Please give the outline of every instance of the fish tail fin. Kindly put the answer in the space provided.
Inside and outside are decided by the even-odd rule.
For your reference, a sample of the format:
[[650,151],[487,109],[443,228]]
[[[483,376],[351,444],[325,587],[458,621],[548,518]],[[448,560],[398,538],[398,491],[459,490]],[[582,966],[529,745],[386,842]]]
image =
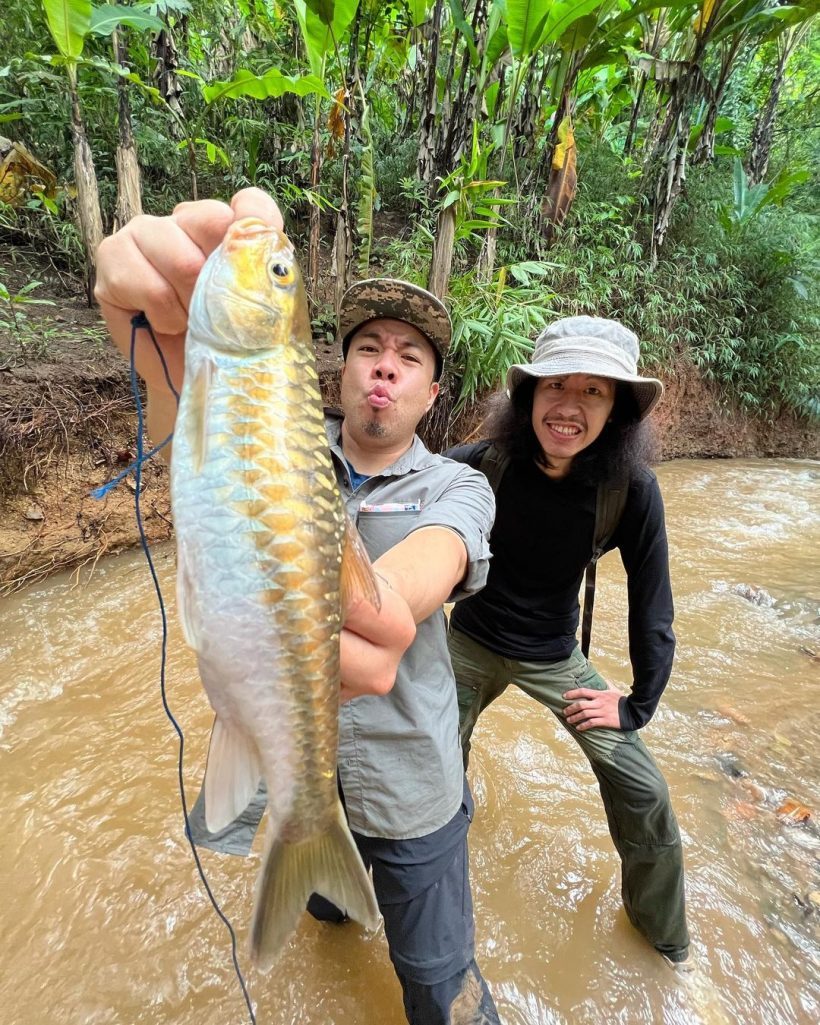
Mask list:
[[207,830],[212,833],[219,832],[230,824],[245,810],[257,791],[261,778],[261,768],[257,750],[252,740],[243,732],[236,727],[225,723],[217,716],[212,730],[205,775],[205,813]]
[[316,891],[370,930],[377,928],[379,912],[373,887],[347,824],[340,801],[336,817],[326,831],[300,843],[289,844],[276,837],[269,838],[257,884],[251,932],[251,950],[254,961],[263,972],[269,969],[294,930],[311,894]]

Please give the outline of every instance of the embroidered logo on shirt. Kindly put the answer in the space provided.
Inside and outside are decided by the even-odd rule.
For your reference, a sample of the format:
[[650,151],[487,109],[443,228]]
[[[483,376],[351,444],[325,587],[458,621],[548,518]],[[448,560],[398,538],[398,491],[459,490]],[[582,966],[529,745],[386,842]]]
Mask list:
[[359,508],[359,512],[382,513],[405,512],[421,512],[421,505],[419,502],[409,502],[405,503],[390,503],[370,505],[371,504],[362,503]]

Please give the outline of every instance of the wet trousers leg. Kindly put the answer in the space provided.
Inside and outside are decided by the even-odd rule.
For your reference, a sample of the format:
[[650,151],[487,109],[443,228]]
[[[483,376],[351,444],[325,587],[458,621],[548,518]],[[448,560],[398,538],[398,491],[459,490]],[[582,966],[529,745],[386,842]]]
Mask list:
[[[391,840],[352,833],[365,864],[372,869],[374,888],[383,917],[390,957],[401,985],[406,1016],[410,1025],[500,1025],[495,1005],[474,958],[474,919],[468,867],[467,834],[474,806],[465,781],[463,805],[451,821],[430,835],[406,840]],[[338,922],[346,918],[328,901],[313,894],[307,908],[319,920]]]
[[580,731],[566,722],[561,713],[569,703],[562,696],[565,691],[581,687],[606,690],[606,683],[578,649],[567,659],[552,663],[530,663],[502,658],[458,631],[450,631],[450,650],[457,685],[465,768],[469,757],[470,736],[480,713],[512,683],[550,709],[586,755],[598,781],[612,839],[622,862],[622,899],[630,921],[658,951],[677,961],[685,957],[689,942],[685,911],[684,874],[681,841],[666,782],[638,732],[603,728]]

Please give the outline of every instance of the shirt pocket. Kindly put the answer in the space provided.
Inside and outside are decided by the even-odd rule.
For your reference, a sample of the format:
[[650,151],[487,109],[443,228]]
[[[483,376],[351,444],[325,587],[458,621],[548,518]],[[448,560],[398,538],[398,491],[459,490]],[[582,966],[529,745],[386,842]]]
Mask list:
[[357,527],[370,557],[373,562],[406,537],[415,527],[419,520],[421,514],[419,510],[382,511],[378,510],[360,510],[357,517]]

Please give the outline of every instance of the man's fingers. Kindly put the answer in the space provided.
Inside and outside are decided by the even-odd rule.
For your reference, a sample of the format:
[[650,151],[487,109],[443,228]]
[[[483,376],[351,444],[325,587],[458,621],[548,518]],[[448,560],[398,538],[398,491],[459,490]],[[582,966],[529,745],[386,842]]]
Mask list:
[[281,231],[284,227],[282,215],[276,203],[269,194],[256,187],[251,187],[238,191],[231,200],[231,206],[236,219],[244,217],[257,217]]
[[187,328],[187,313],[195,284],[206,258],[206,254],[186,231],[173,221],[160,231],[145,231],[135,237],[135,242],[146,263],[154,273],[144,275],[141,286],[145,300],[144,311],[156,330],[162,333],[180,333]]
[[229,204],[214,199],[180,203],[173,210],[173,220],[191,239],[199,248],[206,258],[220,244],[228,227],[235,219],[235,214]]

